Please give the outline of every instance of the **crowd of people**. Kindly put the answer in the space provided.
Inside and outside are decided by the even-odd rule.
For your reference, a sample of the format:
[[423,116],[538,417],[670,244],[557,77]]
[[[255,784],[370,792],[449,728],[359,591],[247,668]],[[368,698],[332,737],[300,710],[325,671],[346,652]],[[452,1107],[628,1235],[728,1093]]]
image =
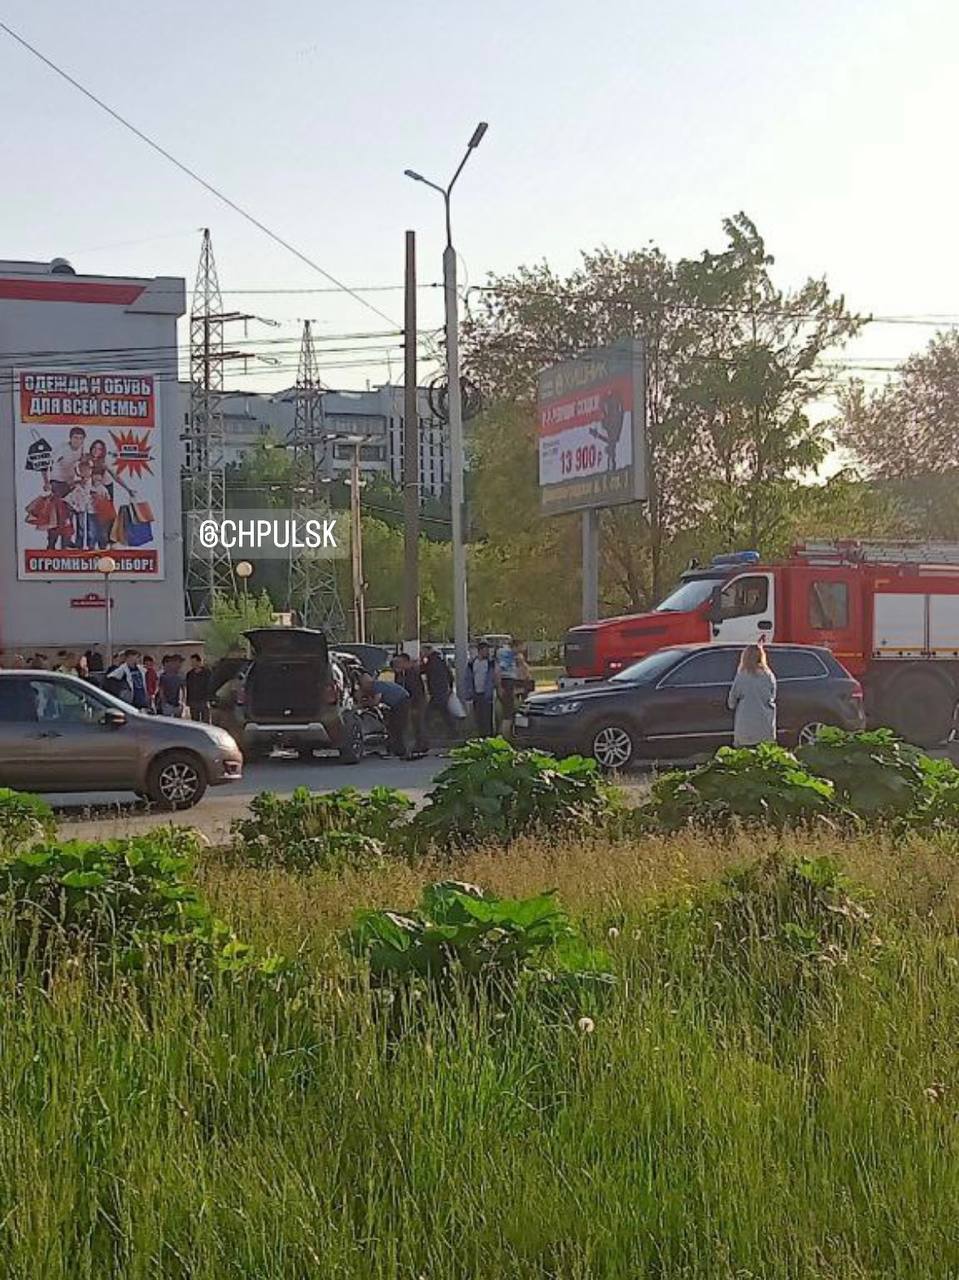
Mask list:
[[[191,654],[188,664],[182,653],[163,653],[158,665],[154,655],[134,649],[125,650],[119,662],[107,668],[101,651],[95,646],[79,654],[61,649],[52,660],[41,654],[0,656],[0,668],[45,670],[68,673],[88,680],[145,713],[210,723],[213,697],[213,674],[200,653]],[[429,751],[431,732],[440,727],[444,737],[457,736],[468,713],[457,695],[451,670],[440,650],[425,644],[418,660],[401,651],[391,659],[392,680],[364,674],[358,684],[362,705],[381,710],[393,756],[408,760],[422,758]],[[511,736],[516,704],[536,688],[524,647],[512,639],[493,650],[488,641],[480,639],[467,665],[463,694],[472,711],[474,737]],[[776,741],[776,682],[762,644],[746,646],[726,702],[734,716],[734,744],[741,747]]]
[[107,667],[101,649],[94,647],[80,653],[61,650],[50,660],[38,652],[29,656],[15,654],[8,660],[0,654],[0,667],[59,672],[74,675],[87,680],[120,698],[136,709],[148,713],[209,723],[211,719],[212,675],[201,654],[193,653],[188,662],[180,653],[165,653],[158,664],[154,655],[134,649],[126,649],[118,662]]
[[[41,654],[0,656],[0,667],[37,669],[69,673],[91,681],[135,708],[146,713],[210,723],[213,697],[213,674],[199,653],[192,654],[188,662],[180,652],[166,653],[159,658],[132,648],[124,651],[117,663],[107,664],[100,649],[95,646],[81,653],[61,650],[50,660]],[[459,737],[469,713],[457,694],[450,666],[438,648],[424,644],[419,659],[401,651],[391,659],[391,680],[364,674],[358,685],[362,705],[379,708],[387,728],[391,753],[401,759],[417,759],[428,753],[431,738]],[[468,662],[463,693],[472,715],[471,736],[511,735],[516,704],[536,687],[524,647],[513,639],[494,648],[481,638]]]
[[[430,725],[441,727],[446,736],[456,735],[467,713],[456,692],[449,665],[438,649],[424,644],[419,660],[402,651],[391,659],[392,681],[364,675],[359,686],[366,705],[380,707],[386,724],[392,753],[403,759],[419,759],[429,751]],[[467,665],[464,693],[472,708],[474,736],[510,735],[517,702],[536,688],[524,648],[513,639],[493,650],[488,642],[481,639]]]

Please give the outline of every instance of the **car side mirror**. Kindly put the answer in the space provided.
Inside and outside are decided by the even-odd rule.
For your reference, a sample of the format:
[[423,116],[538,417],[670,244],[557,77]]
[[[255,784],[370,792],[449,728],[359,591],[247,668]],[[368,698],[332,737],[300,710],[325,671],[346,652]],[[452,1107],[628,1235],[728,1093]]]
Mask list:
[[711,596],[707,606],[706,615],[707,620],[714,625],[720,623],[723,618],[720,592],[719,588],[715,588]]
[[127,721],[127,717],[126,713],[118,709],[112,708],[108,708],[104,710],[100,723],[105,727],[115,729],[126,725]]

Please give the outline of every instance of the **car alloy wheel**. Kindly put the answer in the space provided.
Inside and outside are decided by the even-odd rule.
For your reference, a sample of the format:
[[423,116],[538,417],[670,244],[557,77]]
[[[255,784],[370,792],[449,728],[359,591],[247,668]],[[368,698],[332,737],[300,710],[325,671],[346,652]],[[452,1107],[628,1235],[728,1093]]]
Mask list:
[[811,722],[802,726],[797,735],[797,745],[802,746],[811,745],[816,739],[820,730],[828,726],[821,722]]
[[630,762],[634,749],[632,738],[628,731],[621,726],[611,725],[598,730],[593,739],[592,751],[595,758],[602,768],[610,770],[622,769]]
[[164,801],[172,805],[182,805],[190,803],[199,788],[200,779],[196,767],[186,761],[177,760],[169,762],[161,767],[157,776],[157,789]]
[[345,764],[355,764],[361,761],[365,753],[365,742],[361,718],[354,710],[349,710],[343,713],[343,729],[344,739],[339,750],[340,761]]

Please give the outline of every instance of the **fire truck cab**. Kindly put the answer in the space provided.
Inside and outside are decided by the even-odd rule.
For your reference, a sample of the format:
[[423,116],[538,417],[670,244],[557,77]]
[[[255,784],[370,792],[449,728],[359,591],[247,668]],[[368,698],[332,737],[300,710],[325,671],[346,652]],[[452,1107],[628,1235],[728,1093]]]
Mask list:
[[689,568],[674,591],[650,613],[614,618],[573,628],[565,641],[566,683],[605,678],[652,651],[679,643],[775,641],[824,645],[862,682],[869,723],[889,725],[909,740],[927,746],[943,741],[953,731],[959,694],[959,543],[804,542],[782,563],[763,564],[757,552],[748,551],[715,557],[708,566]]

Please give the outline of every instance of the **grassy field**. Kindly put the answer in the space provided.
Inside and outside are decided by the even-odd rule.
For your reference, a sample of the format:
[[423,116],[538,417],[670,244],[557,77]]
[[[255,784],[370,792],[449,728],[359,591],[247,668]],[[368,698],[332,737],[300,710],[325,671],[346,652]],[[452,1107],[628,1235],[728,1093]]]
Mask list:
[[[199,989],[174,971],[138,990],[117,976],[94,988],[81,966],[65,964],[47,986],[18,980],[13,962],[0,956],[0,1274],[6,1280],[212,1280],[274,1278],[656,1280],[921,1280],[959,1276],[959,859],[954,842],[820,839],[816,844],[722,843],[687,836],[634,844],[521,845],[508,852],[477,853],[455,865],[455,876],[518,895],[555,885],[591,939],[608,947],[620,983],[604,1005],[548,1015],[540,1007],[424,1009],[416,1031],[390,1042],[359,972],[336,942],[357,905],[409,907],[426,881],[450,875],[449,864],[306,878],[231,868],[210,854],[200,876],[219,913],[255,942],[300,951],[315,979],[296,999],[241,983]],[[862,944],[785,965],[772,942],[714,908],[709,888],[730,866],[771,852],[833,854],[872,894]]]

